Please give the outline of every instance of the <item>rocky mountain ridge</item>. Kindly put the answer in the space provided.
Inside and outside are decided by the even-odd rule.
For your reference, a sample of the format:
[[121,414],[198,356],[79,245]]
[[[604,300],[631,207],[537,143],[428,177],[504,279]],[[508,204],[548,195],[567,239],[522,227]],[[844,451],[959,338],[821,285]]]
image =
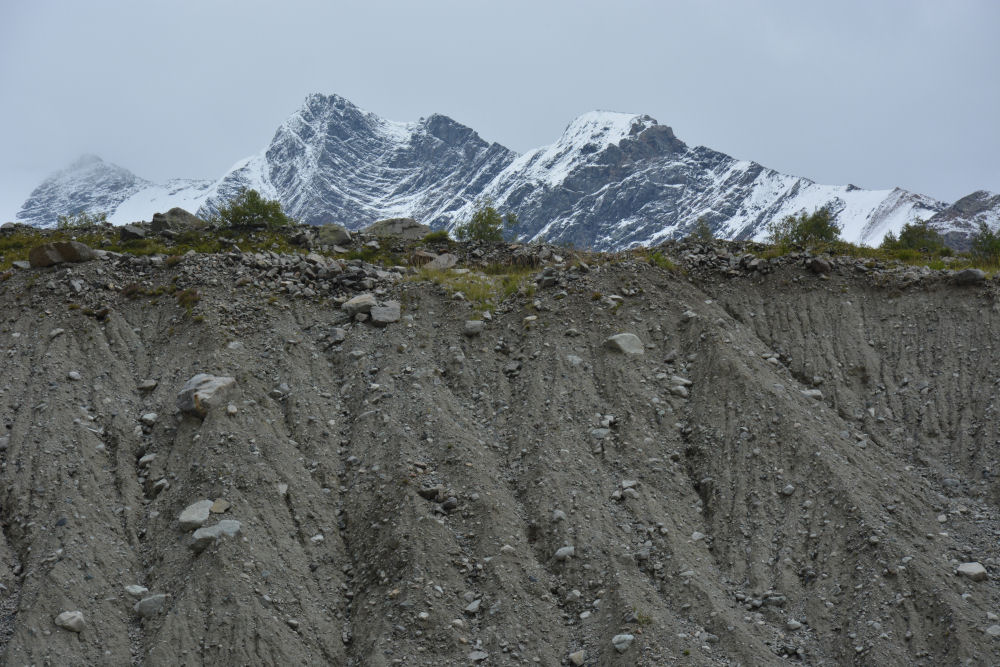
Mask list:
[[302,107],[280,126],[266,149],[238,163],[217,181],[175,181],[162,186],[152,184],[119,167],[93,160],[56,174],[36,189],[22,207],[18,219],[40,226],[53,226],[58,215],[77,211],[108,212],[115,223],[124,224],[176,206],[209,215],[241,188],[252,188],[280,201],[289,214],[311,224],[334,222],[356,230],[384,217],[410,216],[435,228],[451,229],[469,216],[484,196],[519,215],[521,238],[606,250],[653,243],[686,235],[700,217],[704,217],[720,238],[763,239],[770,221],[826,206],[843,229],[843,238],[856,243],[877,244],[888,231],[898,232],[904,223],[926,218],[960,244],[975,224],[965,208],[949,210],[946,203],[900,189],[873,191],[852,186],[824,186],[805,178],[782,174],[751,161],[739,160],[705,147],[689,147],[650,116],[591,111],[574,120],[555,143],[520,156],[498,144],[486,142],[471,129],[439,113],[413,123],[389,122],[337,95],[309,95]]

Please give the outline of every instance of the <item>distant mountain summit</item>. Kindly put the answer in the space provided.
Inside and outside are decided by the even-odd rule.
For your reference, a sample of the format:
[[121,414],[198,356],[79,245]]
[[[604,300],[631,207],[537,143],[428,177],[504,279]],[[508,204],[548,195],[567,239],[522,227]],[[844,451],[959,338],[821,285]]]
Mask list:
[[410,123],[393,122],[363,110],[341,96],[313,94],[277,130],[270,143],[258,153],[238,162],[217,181],[176,180],[158,185],[90,155],[48,178],[31,194],[17,218],[42,227],[53,226],[59,214],[107,212],[114,223],[123,224],[178,206],[208,216],[242,188],[253,188],[280,202],[290,215],[309,224],[336,222],[354,230],[382,218],[408,216],[437,228],[451,228],[469,217],[484,197],[519,215],[521,237],[605,250],[651,244],[688,234],[698,219],[704,216],[718,236],[737,239],[764,238],[769,221],[826,207],[843,229],[842,237],[855,243],[878,244],[884,235],[918,219],[928,220],[960,243],[981,219],[1000,225],[1000,195],[977,192],[952,205],[901,189],[867,190],[851,185],[820,185],[806,178],[782,174],[752,161],[739,160],[705,147],[690,147],[650,116],[599,111],[585,113],[573,121],[555,143],[519,155],[503,146],[483,140],[474,130],[438,113]]

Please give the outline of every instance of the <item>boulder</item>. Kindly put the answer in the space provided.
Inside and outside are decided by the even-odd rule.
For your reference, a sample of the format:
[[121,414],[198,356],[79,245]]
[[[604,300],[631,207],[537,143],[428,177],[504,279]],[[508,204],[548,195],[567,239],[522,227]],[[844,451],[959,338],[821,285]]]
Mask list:
[[957,569],[958,574],[974,581],[985,581],[988,577],[988,573],[985,567],[980,562],[967,562],[959,565]]
[[205,499],[196,502],[190,505],[183,510],[179,517],[179,525],[182,530],[194,530],[201,527],[208,519],[214,501]]
[[635,334],[629,333],[621,333],[610,337],[604,343],[605,347],[614,351],[630,355],[640,355],[644,354],[644,348],[642,342]]
[[422,238],[432,231],[430,227],[419,223],[412,218],[393,218],[378,221],[364,229],[363,232],[381,237],[388,236],[399,237],[405,240],[418,240]]
[[807,261],[807,268],[815,274],[829,274],[832,270],[832,265],[828,260],[818,257],[814,257]]
[[331,246],[338,245],[350,244],[352,240],[350,231],[341,225],[333,224],[325,224],[317,228],[317,232],[318,244]]
[[354,297],[344,303],[341,307],[351,318],[360,313],[370,313],[373,307],[378,305],[374,295],[370,293],[365,293]]
[[54,618],[54,622],[56,625],[67,630],[78,633],[84,629],[85,625],[84,614],[80,611],[64,611]]
[[124,242],[134,240],[146,239],[146,230],[138,225],[125,225],[119,229],[119,235],[120,241]]
[[236,520],[221,520],[218,524],[208,527],[201,527],[193,533],[193,539],[190,548],[197,553],[199,553],[218,540],[224,537],[232,537],[238,534],[241,530],[241,523]]
[[399,321],[400,317],[400,303],[396,301],[389,301],[372,307],[369,312],[372,324],[376,326],[384,327],[391,323]]
[[986,274],[982,270],[974,268],[969,268],[959,271],[954,274],[954,283],[961,286],[974,285],[978,285],[984,283],[986,279]]
[[167,230],[178,231],[203,228],[207,226],[207,222],[185,210],[179,207],[175,207],[164,213],[155,213],[152,218],[150,229],[154,232],[158,233]]
[[68,262],[74,263],[95,260],[98,255],[93,249],[82,243],[74,241],[67,242],[56,242],[43,244],[32,249],[29,254],[29,262],[32,267],[46,267],[61,263]]
[[162,593],[149,596],[142,599],[134,605],[133,609],[143,618],[150,618],[155,616],[162,611],[166,603],[167,595]]
[[236,382],[234,378],[216,376],[202,373],[194,376],[186,382],[177,397],[177,406],[180,411],[204,418],[211,409],[226,403],[230,391]]
[[451,268],[456,265],[458,261],[458,257],[450,253],[443,253],[427,263],[426,268],[434,270],[445,270]]
[[423,266],[436,259],[438,255],[424,250],[416,250],[411,256],[409,262],[413,266]]

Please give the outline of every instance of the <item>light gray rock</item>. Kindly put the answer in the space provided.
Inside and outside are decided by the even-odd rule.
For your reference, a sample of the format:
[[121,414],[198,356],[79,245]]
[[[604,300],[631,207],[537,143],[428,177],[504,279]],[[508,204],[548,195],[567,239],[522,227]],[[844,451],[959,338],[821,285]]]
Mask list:
[[241,531],[241,523],[236,520],[223,520],[213,526],[200,528],[194,532],[192,542],[190,548],[197,553],[199,553],[218,540],[224,537],[233,537]]
[[0,436],[0,451],[8,450],[10,442],[10,436]]
[[816,400],[823,400],[823,394],[821,390],[815,389],[808,389],[806,390],[802,390],[801,393],[804,396]]
[[986,628],[985,633],[994,638],[1000,638],[1000,624],[993,624]]
[[158,414],[154,412],[150,412],[148,413],[144,413],[140,418],[140,422],[147,426],[154,426],[158,419]]
[[644,354],[644,348],[642,342],[635,334],[629,333],[619,333],[607,339],[604,344],[608,349],[630,355],[640,355]]
[[82,375],[77,371],[71,371],[67,375],[68,379],[74,381],[78,381],[82,380]]
[[571,664],[575,667],[581,667],[585,664],[586,658],[586,651],[582,650],[578,650],[569,654],[568,658]]
[[468,654],[468,659],[472,662],[476,663],[484,661],[489,658],[489,654],[483,651],[479,650],[475,650]]
[[444,253],[439,255],[425,265],[426,268],[436,270],[445,270],[451,268],[457,264],[459,258],[455,255],[450,253]]
[[390,236],[399,237],[405,240],[418,240],[422,238],[432,231],[430,227],[419,223],[412,218],[393,218],[378,221],[364,229],[363,232],[381,237]]
[[627,651],[635,640],[635,636],[631,634],[620,634],[614,636],[612,639],[612,644],[616,651],[620,653]]
[[354,317],[357,313],[369,313],[373,307],[378,305],[377,301],[374,295],[370,293],[365,293],[356,296],[344,303],[341,307],[350,317]]
[[555,552],[554,557],[558,561],[566,561],[575,556],[575,546],[565,546],[560,548]]
[[370,315],[372,324],[380,327],[384,327],[392,323],[398,322],[400,318],[400,311],[401,307],[399,301],[388,301],[383,304],[376,305],[370,309]]
[[148,593],[148,588],[140,585],[129,585],[124,587],[127,594],[133,597],[139,598]]
[[154,379],[147,379],[140,383],[138,386],[139,391],[144,392],[148,392],[154,390],[158,385],[158,381]]
[[186,507],[179,516],[179,525],[183,531],[194,530],[201,527],[209,518],[213,501],[205,499],[196,502]]
[[984,581],[989,577],[986,569],[980,562],[967,562],[959,565],[957,569],[959,575],[966,577],[974,581]]
[[134,605],[133,609],[143,618],[150,618],[155,616],[162,611],[166,603],[167,595],[162,593],[146,597],[142,599]]
[[475,599],[465,607],[464,611],[468,614],[473,615],[479,612],[482,601],[481,599]]
[[337,246],[350,244],[352,240],[351,234],[347,229],[340,225],[334,224],[326,224],[317,227],[318,237],[318,242],[322,245]]
[[185,383],[177,397],[177,406],[180,411],[204,418],[211,409],[224,405],[228,402],[228,397],[236,383],[235,378],[224,376],[217,376],[202,373],[194,376]]
[[85,626],[85,619],[82,611],[65,611],[56,616],[54,620],[55,625],[64,629],[77,633],[81,632]]
[[465,336],[472,337],[480,335],[482,333],[484,326],[484,322],[481,320],[467,320],[464,326],[463,333]]

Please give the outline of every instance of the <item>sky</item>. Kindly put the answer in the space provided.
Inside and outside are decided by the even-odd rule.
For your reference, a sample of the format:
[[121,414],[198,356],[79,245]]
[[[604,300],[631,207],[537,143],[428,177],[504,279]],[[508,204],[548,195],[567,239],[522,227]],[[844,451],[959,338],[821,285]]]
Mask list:
[[176,0],[171,2],[0,0],[0,221],[12,219],[35,185],[85,153],[92,153],[157,183],[174,177],[217,179],[240,159],[260,151],[309,93],[339,94],[389,120],[410,121],[439,112],[518,152],[554,142],[573,118],[594,109],[650,114],[689,145],[702,145],[821,183],[880,189],[898,186],[950,202],[979,188],[1000,192],[1000,6],[996,0],[767,1],[509,0],[332,1]]

